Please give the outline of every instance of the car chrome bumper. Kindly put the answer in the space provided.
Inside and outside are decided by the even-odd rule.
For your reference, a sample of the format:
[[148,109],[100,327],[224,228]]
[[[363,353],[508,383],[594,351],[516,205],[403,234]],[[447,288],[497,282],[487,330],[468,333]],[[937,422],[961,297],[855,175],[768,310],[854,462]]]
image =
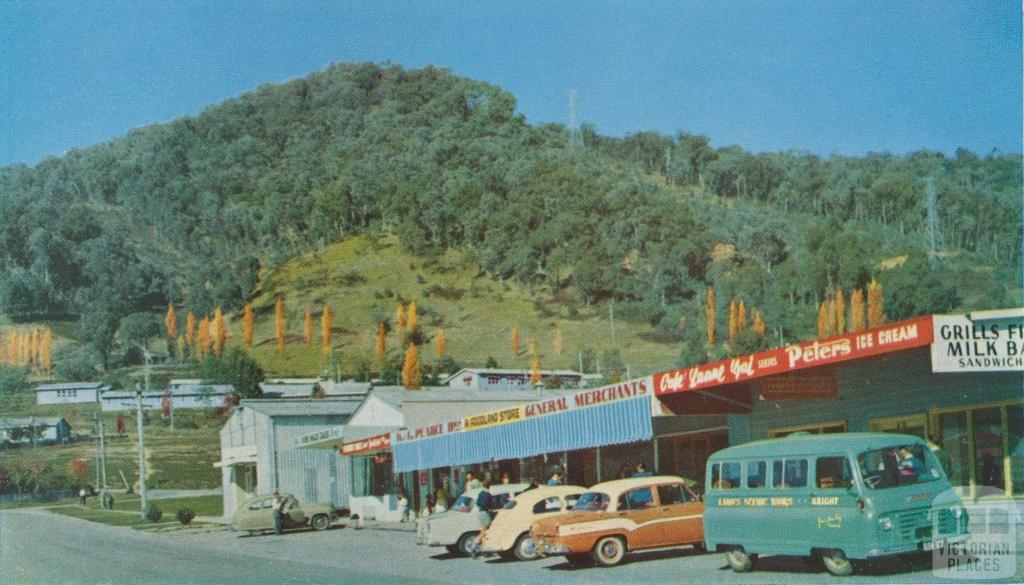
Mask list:
[[556,546],[554,543],[540,542],[536,544],[536,551],[538,556],[551,556],[564,555],[570,553],[571,551],[568,547],[562,546]]

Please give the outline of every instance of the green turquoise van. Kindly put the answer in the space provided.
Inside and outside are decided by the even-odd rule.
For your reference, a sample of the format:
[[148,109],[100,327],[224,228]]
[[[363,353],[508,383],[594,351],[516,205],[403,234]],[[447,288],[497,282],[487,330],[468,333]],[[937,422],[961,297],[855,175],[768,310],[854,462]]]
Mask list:
[[730,565],[737,573],[752,570],[759,554],[793,555],[819,558],[834,575],[849,575],[854,569],[851,561],[930,550],[946,544],[966,540],[968,519],[962,502],[955,496],[941,465],[923,440],[909,435],[877,433],[808,434],[800,432],[784,438],[752,442],[723,449],[712,455],[707,462],[704,527],[707,550],[725,552]]

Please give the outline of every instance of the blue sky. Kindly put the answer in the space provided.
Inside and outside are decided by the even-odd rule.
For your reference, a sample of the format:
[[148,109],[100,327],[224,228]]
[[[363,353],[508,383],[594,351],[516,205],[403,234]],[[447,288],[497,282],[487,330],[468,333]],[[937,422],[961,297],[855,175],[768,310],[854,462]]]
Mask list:
[[621,136],[638,130],[685,131],[709,135],[714,146],[737,144],[755,152],[800,149],[822,154],[902,153],[924,148],[952,153],[961,145],[983,155],[992,149],[1021,153],[1021,22],[1019,2],[708,1],[704,2],[506,2],[312,2],[121,2],[0,0],[0,163],[37,163],[41,158],[115,138],[136,127],[198,113],[205,107],[268,82],[282,82],[343,61],[389,61],[413,68],[431,64],[502,86],[516,96],[519,110],[531,123],[568,122],[568,90],[578,90],[581,118],[603,134]]

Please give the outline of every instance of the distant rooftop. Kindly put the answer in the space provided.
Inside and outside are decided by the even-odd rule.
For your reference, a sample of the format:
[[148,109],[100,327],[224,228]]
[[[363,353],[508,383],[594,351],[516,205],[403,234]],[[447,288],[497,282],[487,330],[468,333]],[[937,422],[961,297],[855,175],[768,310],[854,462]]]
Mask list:
[[63,383],[42,384],[36,387],[36,391],[71,390],[98,390],[104,388],[104,384],[100,382],[69,382]]
[[287,400],[275,399],[244,399],[240,402],[240,406],[268,416],[298,416],[321,415],[352,415],[364,399],[360,397],[331,397],[315,399],[291,399]]

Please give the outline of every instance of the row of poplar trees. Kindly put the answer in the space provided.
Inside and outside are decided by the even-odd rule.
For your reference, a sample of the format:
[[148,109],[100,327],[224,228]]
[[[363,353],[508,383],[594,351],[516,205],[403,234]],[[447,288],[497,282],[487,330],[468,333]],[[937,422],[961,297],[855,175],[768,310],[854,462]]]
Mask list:
[[11,366],[27,368],[36,373],[47,374],[52,373],[52,345],[53,339],[52,330],[48,327],[26,330],[12,330],[7,334],[5,342],[0,336],[0,363]]

